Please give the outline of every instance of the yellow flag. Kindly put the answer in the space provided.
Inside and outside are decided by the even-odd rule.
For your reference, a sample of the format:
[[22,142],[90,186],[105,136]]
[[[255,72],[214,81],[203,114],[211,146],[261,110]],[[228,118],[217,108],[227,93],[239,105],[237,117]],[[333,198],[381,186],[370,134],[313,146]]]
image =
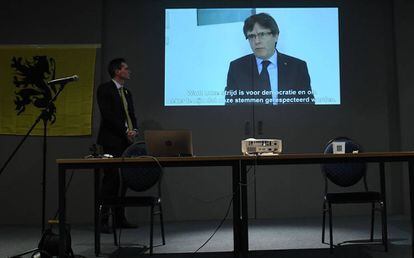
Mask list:
[[[97,45],[46,45],[42,46],[28,45],[18,45],[14,46],[0,46],[0,134],[23,135],[28,131],[38,116],[43,112],[47,125],[47,136],[62,136],[91,135],[92,114],[95,62]],[[78,75],[79,81],[68,82],[65,86],[61,83],[49,84],[50,80],[71,76]],[[43,135],[43,118],[34,129],[31,135]],[[50,101],[58,94],[54,102]]]

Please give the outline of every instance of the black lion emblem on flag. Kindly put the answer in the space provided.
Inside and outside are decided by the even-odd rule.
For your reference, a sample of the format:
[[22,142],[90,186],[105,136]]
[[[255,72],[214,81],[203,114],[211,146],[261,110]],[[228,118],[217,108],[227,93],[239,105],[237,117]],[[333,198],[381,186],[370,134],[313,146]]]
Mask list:
[[25,59],[24,62],[22,57],[12,57],[11,66],[15,70],[15,75],[13,79],[14,84],[17,89],[15,92],[16,97],[14,101],[16,107],[17,115],[19,115],[25,111],[27,105],[33,105],[43,112],[46,116],[42,118],[49,120],[53,124],[56,119],[56,107],[54,103],[48,104],[55,95],[57,91],[57,87],[54,85],[48,85],[46,81],[55,79],[56,64],[54,59],[46,56],[34,56],[30,59]]

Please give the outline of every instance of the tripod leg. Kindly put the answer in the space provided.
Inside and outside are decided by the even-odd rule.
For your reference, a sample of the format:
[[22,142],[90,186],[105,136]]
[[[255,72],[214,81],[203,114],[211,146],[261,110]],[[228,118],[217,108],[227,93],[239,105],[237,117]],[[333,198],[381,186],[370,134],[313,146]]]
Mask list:
[[42,179],[42,218],[41,216],[42,223],[41,221],[42,229],[42,234],[45,230],[45,212],[46,206],[45,208],[46,198],[46,165],[47,145],[47,122],[48,124],[47,118],[43,118],[44,125],[43,142],[43,160]]

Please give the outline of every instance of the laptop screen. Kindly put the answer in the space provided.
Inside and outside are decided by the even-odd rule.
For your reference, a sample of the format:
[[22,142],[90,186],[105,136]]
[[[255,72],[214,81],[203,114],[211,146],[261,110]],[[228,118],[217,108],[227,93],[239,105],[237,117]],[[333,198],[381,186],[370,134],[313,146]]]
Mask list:
[[144,132],[144,137],[147,148],[147,153],[152,156],[159,157],[166,157],[189,156],[193,156],[192,137],[191,131],[187,130],[148,130]]

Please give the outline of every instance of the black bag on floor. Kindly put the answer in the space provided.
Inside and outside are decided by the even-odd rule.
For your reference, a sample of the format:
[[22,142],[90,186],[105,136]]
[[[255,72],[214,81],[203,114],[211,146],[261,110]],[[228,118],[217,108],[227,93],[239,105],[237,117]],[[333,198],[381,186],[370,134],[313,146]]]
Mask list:
[[[32,256],[34,258],[50,258],[59,256],[59,234],[54,233],[51,226],[50,228],[46,229],[43,234],[38,246],[39,250],[35,252]],[[65,257],[70,257],[70,258],[74,257],[73,251],[71,247],[71,242],[70,229],[69,225],[66,225],[65,236],[66,241],[65,246]]]

